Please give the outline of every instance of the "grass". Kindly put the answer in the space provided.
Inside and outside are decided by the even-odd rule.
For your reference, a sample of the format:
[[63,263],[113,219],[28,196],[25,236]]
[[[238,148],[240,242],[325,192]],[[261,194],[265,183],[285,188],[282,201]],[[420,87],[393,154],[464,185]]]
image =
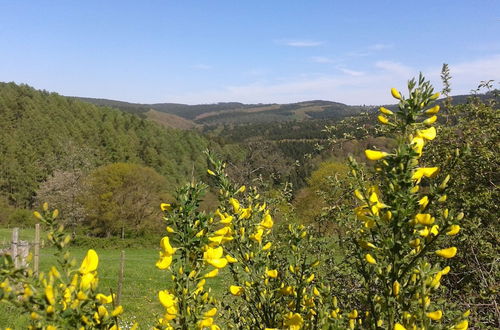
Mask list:
[[[155,266],[158,256],[158,250],[153,248],[129,248],[125,250],[124,278],[122,292],[121,303],[125,311],[122,317],[122,327],[125,329],[134,322],[138,322],[141,329],[149,329],[155,324],[156,320],[164,312],[157,298],[159,290],[168,288],[170,280],[166,271],[159,270]],[[99,291],[108,295],[111,289],[115,294],[117,291],[121,249],[100,249],[96,248],[99,258],[98,272],[99,276]],[[27,316],[21,315],[13,308],[0,302],[0,329],[9,326],[14,329],[27,328]],[[53,248],[41,248],[40,271],[48,271],[52,265],[56,265],[56,260],[53,254],[56,250]],[[69,250],[77,262],[78,267],[88,248],[74,247]],[[0,228],[0,241],[10,242],[12,229]],[[20,230],[20,239],[33,241],[35,230]],[[222,279],[214,279],[215,291],[220,292]]]

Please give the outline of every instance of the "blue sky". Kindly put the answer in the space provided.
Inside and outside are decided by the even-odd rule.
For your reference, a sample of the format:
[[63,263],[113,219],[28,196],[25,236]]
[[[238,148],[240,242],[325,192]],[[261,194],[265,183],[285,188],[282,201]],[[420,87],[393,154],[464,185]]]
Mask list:
[[247,103],[286,103],[315,99],[331,100],[351,104],[379,104],[391,102],[389,87],[403,88],[407,80],[421,71],[440,88],[439,72],[443,62],[449,64],[453,75],[452,86],[454,94],[465,93],[476,87],[481,80],[500,79],[500,0],[398,1],[371,0],[363,1],[258,1],[180,1],[90,1],[44,1],[0,0],[0,81],[13,81],[66,95],[105,98],[144,103],[175,102],[192,104],[237,101]]

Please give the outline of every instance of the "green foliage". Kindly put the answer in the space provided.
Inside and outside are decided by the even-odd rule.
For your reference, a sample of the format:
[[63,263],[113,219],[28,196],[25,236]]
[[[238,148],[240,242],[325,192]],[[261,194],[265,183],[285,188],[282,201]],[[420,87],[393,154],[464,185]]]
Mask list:
[[156,220],[159,214],[157,206],[165,196],[166,186],[166,179],[160,175],[153,169],[138,165],[122,163],[115,163],[98,168],[89,175],[86,180],[86,187],[80,197],[80,201],[85,207],[86,215],[84,224],[96,235],[109,237],[119,235],[123,237],[131,235],[140,235],[145,231],[153,231],[159,228],[159,224]]
[[8,197],[10,203],[19,207],[30,207],[34,200],[34,195],[38,188],[55,170],[70,171],[85,168],[90,168],[115,162],[129,162],[141,164],[154,168],[158,173],[165,176],[171,185],[177,184],[194,175],[202,175],[205,162],[201,152],[210,144],[206,139],[194,132],[167,129],[133,115],[123,113],[117,110],[95,106],[73,99],[42,91],[37,91],[29,86],[10,83],[0,83],[0,90],[0,180],[0,193]]
[[493,101],[484,104],[479,98],[473,98],[469,103],[448,108],[449,121],[456,122],[454,126],[448,127],[444,126],[439,128],[439,136],[424,157],[449,172],[453,170],[448,189],[448,204],[453,208],[460,208],[464,213],[464,233],[457,246],[462,252],[452,263],[454,271],[446,282],[451,289],[456,302],[471,310],[475,323],[494,328],[500,324],[500,316],[498,306],[500,302],[492,297],[498,296],[500,241],[500,224],[498,219],[500,200],[498,185],[500,168],[498,158],[500,137],[498,103]]

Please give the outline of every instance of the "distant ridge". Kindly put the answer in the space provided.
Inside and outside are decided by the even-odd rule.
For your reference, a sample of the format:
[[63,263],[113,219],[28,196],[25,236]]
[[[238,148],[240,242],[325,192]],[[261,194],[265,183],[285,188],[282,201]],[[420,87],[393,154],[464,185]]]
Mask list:
[[[190,126],[187,121],[182,122],[183,127],[177,128],[193,127],[196,125],[208,125],[229,123],[234,124],[260,122],[317,119],[339,119],[372,109],[372,107],[358,106],[351,106],[336,102],[319,100],[306,101],[287,104],[245,104],[237,102],[231,102],[211,104],[191,105],[172,103],[142,104],[103,99],[76,97],[79,100],[96,105],[105,106],[116,108],[126,112],[133,113],[144,118],[147,117],[151,110],[158,112],[177,116],[193,123]],[[165,119],[162,125],[168,124],[171,127],[176,127],[174,123],[169,124]],[[158,121],[158,114],[154,114],[152,120]]]

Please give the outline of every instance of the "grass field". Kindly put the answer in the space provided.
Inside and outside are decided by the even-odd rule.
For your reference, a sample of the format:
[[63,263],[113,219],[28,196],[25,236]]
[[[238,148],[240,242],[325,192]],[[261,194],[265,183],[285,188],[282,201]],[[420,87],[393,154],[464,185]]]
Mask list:
[[[170,280],[167,276],[167,272],[158,270],[155,266],[158,256],[157,250],[150,248],[131,248],[125,250],[125,267],[121,303],[125,310],[122,318],[125,329],[135,321],[139,322],[141,329],[150,329],[157,319],[164,311],[157,298],[158,291],[167,288]],[[115,249],[96,249],[99,256],[99,291],[109,294],[111,288],[116,293],[117,289],[121,250]],[[19,315],[17,311],[3,303],[0,303],[0,329],[9,326],[14,329],[26,328],[27,322],[27,316]],[[53,253],[56,249],[50,248],[41,248],[40,271],[46,271],[56,263]],[[70,250],[77,263],[78,267],[86,252],[87,248],[75,247]],[[12,229],[2,229],[0,231],[0,242],[9,243]],[[32,241],[34,236],[34,230],[20,230],[20,239]]]

